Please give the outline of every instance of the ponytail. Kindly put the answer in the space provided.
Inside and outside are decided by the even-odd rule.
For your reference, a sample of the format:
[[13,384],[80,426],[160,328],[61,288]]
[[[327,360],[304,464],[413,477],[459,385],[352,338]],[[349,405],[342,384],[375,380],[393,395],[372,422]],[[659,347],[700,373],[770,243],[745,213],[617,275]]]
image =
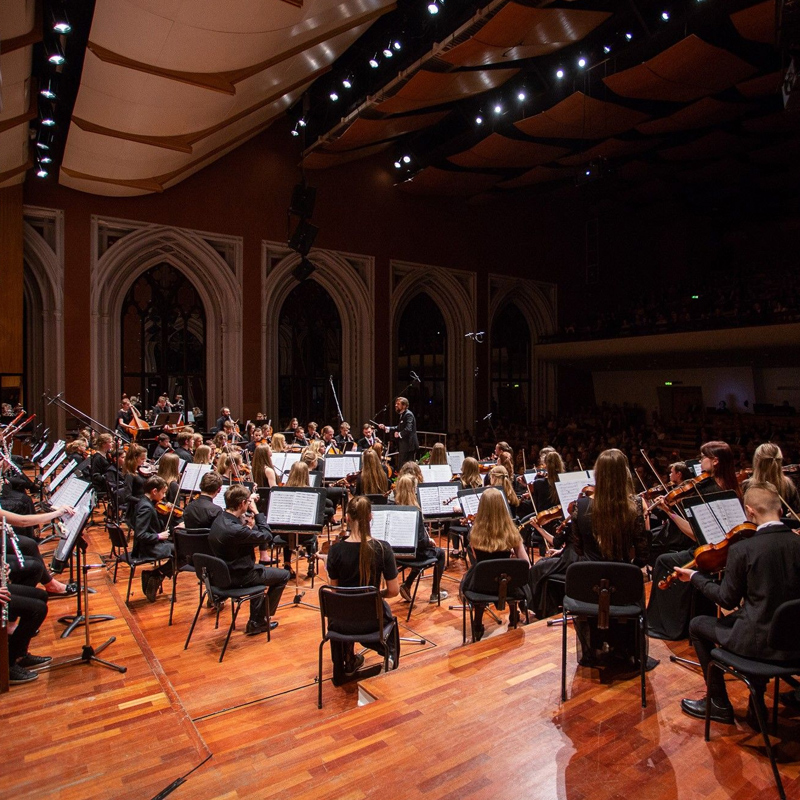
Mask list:
[[358,496],[349,501],[347,511],[347,517],[357,525],[360,539],[359,556],[359,579],[362,586],[370,585],[371,578],[374,570],[372,541],[370,532],[371,506],[369,499],[363,496]]

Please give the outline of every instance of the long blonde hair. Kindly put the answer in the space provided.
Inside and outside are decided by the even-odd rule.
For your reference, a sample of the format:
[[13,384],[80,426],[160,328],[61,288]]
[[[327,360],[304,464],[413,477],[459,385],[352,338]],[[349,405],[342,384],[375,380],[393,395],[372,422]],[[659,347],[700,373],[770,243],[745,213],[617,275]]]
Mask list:
[[180,477],[179,466],[180,458],[178,455],[168,452],[161,456],[158,466],[158,476],[164,479],[168,484],[173,481],[180,482]]
[[285,437],[282,433],[273,433],[271,445],[274,452],[285,452],[287,448]]
[[625,561],[630,560],[634,529],[638,513],[634,497],[634,487],[627,457],[620,449],[613,448],[603,451],[597,458],[594,468],[596,485],[590,511],[592,532],[602,555],[606,560]]
[[786,485],[789,481],[782,473],[783,457],[782,451],[775,443],[767,442],[759,445],[754,452],[752,482],[757,483],[767,482],[773,484],[784,499],[787,495]]
[[515,492],[511,483],[507,469],[502,466],[499,465],[492,467],[489,473],[490,485],[498,488],[502,490],[510,506],[517,507],[520,501]]
[[123,469],[126,474],[136,474],[138,470],[138,460],[142,454],[146,454],[146,449],[138,445],[131,442],[125,457]]
[[288,478],[285,485],[288,487],[306,487],[310,486],[308,465],[302,461],[299,461],[292,465]]
[[444,443],[438,442],[433,445],[431,452],[429,464],[434,465],[448,465],[446,449]]
[[394,486],[394,500],[397,505],[407,505],[419,507],[416,491],[417,483],[412,475],[403,475],[398,478]]
[[388,480],[385,473],[382,468],[378,454],[370,448],[364,451],[362,455],[361,487],[364,494],[386,494],[388,486]]
[[362,495],[354,498],[348,503],[346,515],[350,522],[357,525],[360,540],[359,545],[359,579],[362,586],[369,585],[374,566],[374,551],[372,545],[371,528],[372,506],[368,498]]
[[482,494],[470,536],[470,544],[474,549],[488,552],[511,551],[516,549],[522,541],[519,533],[511,518],[503,497],[499,489],[489,488]]
[[468,457],[463,460],[460,480],[464,488],[479,488],[483,486],[483,480],[481,476],[479,462],[474,458]]
[[211,447],[202,443],[195,448],[193,462],[200,464],[211,464]]
[[550,501],[554,506],[560,503],[559,497],[555,486],[559,475],[565,471],[565,466],[559,453],[553,450],[546,454],[544,461],[544,466],[547,471],[547,479],[550,489]]
[[421,469],[417,463],[413,461],[407,461],[400,469],[398,474],[399,476],[406,475],[411,475],[416,479],[418,483],[423,483],[424,481]]
[[256,446],[253,453],[252,462],[251,466],[253,479],[257,485],[262,486],[268,485],[268,478],[266,468],[272,469],[274,474],[274,468],[271,457],[271,448],[265,443]]

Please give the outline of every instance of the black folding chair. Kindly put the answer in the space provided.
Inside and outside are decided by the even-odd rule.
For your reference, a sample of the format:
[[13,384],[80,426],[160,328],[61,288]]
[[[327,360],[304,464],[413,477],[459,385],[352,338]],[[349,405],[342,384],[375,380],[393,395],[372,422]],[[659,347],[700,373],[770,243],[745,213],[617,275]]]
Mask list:
[[[203,586],[200,595],[197,610],[188,635],[184,649],[188,649],[191,638],[204,601],[208,596],[212,600],[216,613],[215,630],[219,625],[219,616],[221,608],[228,599],[232,602],[232,616],[219,660],[223,660],[241,605],[245,602],[267,592],[269,586],[263,585],[233,587],[227,562],[214,556],[201,553],[194,553],[193,560],[195,571]],[[265,597],[265,609],[267,625],[267,641],[271,641],[269,605]]]
[[[414,607],[420,581],[425,571],[431,568],[437,570],[438,560],[436,556],[417,560],[414,556],[408,557],[401,555],[396,555],[396,562],[397,567],[404,577],[406,569],[414,569],[418,570],[415,581],[406,621],[408,622]],[[437,601],[437,605],[441,607],[440,591]]]
[[[358,643],[380,645],[384,652],[383,672],[389,672],[389,640],[392,636],[394,647],[394,670],[399,666],[399,628],[395,617],[385,620],[383,600],[378,589],[372,586],[362,587],[336,587],[325,585],[319,589],[319,597],[322,631],[322,639],[319,649],[318,684],[318,707],[322,709],[322,673],[323,649],[326,642],[330,641],[344,645]],[[342,633],[331,629],[331,625],[351,629],[361,629],[365,631],[360,633]],[[337,667],[335,663],[333,676],[336,677]]]
[[[748,688],[759,726],[765,744],[780,797],[785,800],[785,793],[776,763],[774,751],[769,739],[767,720],[768,712],[760,693],[754,686],[754,680],[763,685],[774,678],[773,729],[777,732],[777,710],[779,695],[780,678],[800,674],[800,657],[786,661],[763,661],[738,655],[716,647],[711,653],[711,660],[708,666],[708,674],[716,668],[744,682]],[[768,637],[769,647],[776,651],[798,653],[797,633],[800,628],[800,599],[784,602],[777,610],[772,621]],[[710,699],[706,696],[705,741],[710,740]]]
[[646,707],[645,679],[646,661],[646,625],[644,607],[644,581],[641,569],[632,564],[609,562],[578,562],[569,565],[566,572],[565,593],[562,608],[562,702],[566,700],[567,618],[570,614],[578,620],[596,618],[598,630],[608,630],[612,620],[619,621],[635,620],[637,624],[637,640],[640,666],[642,707]]
[[525,599],[524,590],[528,583],[530,568],[528,562],[521,559],[505,558],[482,561],[475,564],[471,587],[462,592],[464,603],[462,610],[462,644],[466,644],[466,615],[469,608],[471,637],[475,641],[475,628],[474,607],[494,604],[497,609],[503,611],[507,603],[510,607],[509,625],[514,629],[517,625],[519,614],[519,603]]
[[166,558],[134,557],[129,553],[127,540],[127,536],[119,524],[108,521],[106,527],[111,543],[111,550],[109,558],[114,563],[113,582],[116,583],[119,563],[125,563],[129,568],[129,577],[125,602],[127,606],[131,593],[132,583],[137,567],[150,564],[159,567]]
[[[173,537],[175,552],[174,556],[173,581],[169,620],[168,625],[171,626],[173,621],[173,613],[177,595],[177,582],[180,573],[185,572],[196,573],[193,561],[193,556],[198,553],[213,555],[208,538],[210,529],[206,528],[191,529],[182,530],[176,527],[173,531]],[[198,587],[202,594],[202,583]]]

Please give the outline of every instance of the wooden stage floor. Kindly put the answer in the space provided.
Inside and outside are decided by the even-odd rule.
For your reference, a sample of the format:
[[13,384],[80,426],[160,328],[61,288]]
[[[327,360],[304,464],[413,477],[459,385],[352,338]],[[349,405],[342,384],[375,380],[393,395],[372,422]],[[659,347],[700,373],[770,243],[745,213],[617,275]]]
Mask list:
[[[403,644],[399,670],[339,688],[330,683],[330,660],[325,659],[324,709],[317,710],[315,683],[320,626],[318,611],[300,606],[281,609],[271,643],[234,632],[223,664],[217,663],[225,628],[215,631],[211,612],[202,612],[189,650],[182,649],[198,599],[193,575],[181,575],[173,627],[168,627],[169,600],[166,593],[153,605],[145,601],[137,578],[130,610],[123,603],[128,571],[120,567],[120,581],[115,587],[102,569],[91,572],[92,612],[113,614],[117,619],[92,626],[92,645],[118,637],[102,656],[127,667],[125,675],[85,664],[48,673],[0,698],[6,742],[1,778],[5,797],[70,800],[108,799],[147,800],[202,763],[169,797],[179,800],[284,797],[323,798],[492,798],[500,796],[567,800],[777,798],[767,756],[743,721],[747,698],[740,683],[729,684],[738,719],[736,727],[712,725],[712,742],[703,741],[703,723],[679,712],[680,698],[703,696],[703,682],[698,672],[669,662],[669,654],[692,655],[689,644],[651,641],[651,654],[662,661],[647,677],[648,707],[641,709],[637,674],[612,677],[575,665],[574,632],[569,630],[568,702],[559,702],[561,629],[538,622],[511,632],[489,621],[484,641],[461,647],[461,611],[452,611],[463,564],[452,565],[443,584],[452,596],[439,608],[427,603],[431,583],[423,581],[418,604],[402,635],[425,637],[426,645]],[[81,653],[82,629],[62,641],[57,616],[74,611],[73,599],[52,600],[50,613],[32,647],[33,653],[57,656]],[[800,798],[800,724],[782,708],[779,723],[781,772],[789,798]],[[109,549],[100,527],[90,530],[90,558]],[[397,599],[391,602],[403,621],[408,606]],[[315,603],[316,591],[307,587],[304,600]],[[373,702],[358,706],[360,694]]]

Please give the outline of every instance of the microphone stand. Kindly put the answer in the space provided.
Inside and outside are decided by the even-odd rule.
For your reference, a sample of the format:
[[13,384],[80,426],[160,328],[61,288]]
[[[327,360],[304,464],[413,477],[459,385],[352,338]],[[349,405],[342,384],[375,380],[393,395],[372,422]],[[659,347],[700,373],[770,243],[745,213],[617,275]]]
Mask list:
[[330,375],[329,380],[331,388],[337,409],[338,414],[339,418],[339,423],[344,422],[344,419],[335,388],[332,374]]

